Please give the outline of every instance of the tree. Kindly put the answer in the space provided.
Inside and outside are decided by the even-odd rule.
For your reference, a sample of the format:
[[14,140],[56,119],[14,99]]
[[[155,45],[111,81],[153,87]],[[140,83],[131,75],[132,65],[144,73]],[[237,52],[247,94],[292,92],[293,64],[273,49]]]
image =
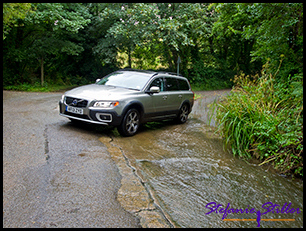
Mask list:
[[[201,21],[207,17],[207,4],[193,4],[155,3],[151,4],[139,3],[134,4],[109,4],[101,6],[101,23],[112,19],[113,23],[109,25],[106,36],[102,38],[95,49],[100,53],[107,54],[104,61],[109,62],[114,60],[118,51],[126,51],[129,55],[129,66],[131,66],[131,53],[137,46],[142,47],[148,47],[149,50],[156,47],[161,48],[162,55],[167,61],[170,68],[175,70],[176,66],[177,55],[184,56],[183,49],[189,46],[195,46],[197,41],[197,36],[205,30],[206,24]],[[188,59],[182,58],[185,67]]]
[[32,12],[32,7],[31,3],[3,3],[3,40],[5,39],[7,34],[8,34],[12,27],[23,25],[18,22],[19,20],[23,20],[26,16],[27,13]]
[[69,4],[65,3],[61,4],[57,3],[37,3],[37,10],[27,16],[26,21],[31,23],[35,28],[33,34],[33,45],[30,50],[33,52],[40,61],[41,67],[41,84],[43,87],[44,79],[44,59],[47,54],[56,54],[60,52],[64,52],[70,55],[78,55],[84,49],[76,43],[66,39],[70,33],[76,33],[90,22],[90,15],[82,4]]
[[252,17],[254,23],[244,28],[243,35],[245,38],[256,37],[256,43],[252,53],[251,51],[252,60],[261,59],[265,61],[269,59],[276,70],[281,56],[286,57],[282,65],[285,69],[284,76],[286,76],[290,73],[302,72],[303,66],[303,3],[265,3],[257,4],[249,4],[245,9]]
[[[234,55],[230,67],[232,68],[237,64],[247,75],[251,69],[255,69],[250,64],[259,61],[264,64],[267,60],[272,60],[272,65],[277,68],[281,55],[286,57],[283,65],[287,66],[287,72],[303,67],[302,57],[303,45],[302,47],[303,33],[303,3],[226,3],[224,4],[214,4],[215,8],[219,15],[218,20],[214,25],[213,34],[223,45],[223,48],[234,48],[233,50],[225,53]],[[224,47],[225,44],[231,44],[232,41],[232,45]],[[241,68],[242,63],[245,68]]]
[[[24,82],[23,73],[29,65],[34,66],[33,61],[38,60],[41,71],[41,84],[43,87],[44,81],[44,64],[48,55],[57,55],[61,53],[65,53],[68,55],[78,55],[83,51],[83,47],[79,45],[77,39],[72,36],[89,23],[91,15],[88,12],[87,8],[80,4],[69,4],[65,3],[61,4],[57,3],[34,3],[32,6],[36,11],[29,11],[22,22],[23,26],[15,29],[10,35],[10,41],[5,41],[4,48],[5,54],[5,61],[14,65],[19,69],[21,82]],[[22,69],[19,64],[22,64]],[[3,66],[7,69],[6,65]]]
[[15,82],[26,83],[32,83],[40,75],[42,84],[45,77],[56,79],[66,78],[66,82],[70,83],[70,79],[79,79],[78,84],[102,77],[102,73],[106,73],[119,68],[122,56],[126,57],[127,66],[136,68],[153,69],[161,68],[175,72],[177,59],[181,58],[180,69],[182,74],[188,78],[192,84],[198,84],[202,86],[229,87],[229,80],[241,71],[247,74],[253,74],[260,71],[263,64],[269,59],[276,70],[280,56],[285,57],[281,75],[292,74],[303,71],[303,5],[299,3],[223,3],[218,4],[200,3],[33,3],[29,5],[17,3],[4,3],[4,35],[8,37],[3,40],[3,68],[4,84],[11,84]]
[[214,24],[212,32],[213,42],[211,42],[211,45],[217,47],[217,54],[213,55],[222,62],[223,62],[224,68],[229,68],[238,72],[241,70],[246,74],[250,74],[252,70],[257,69],[253,66],[251,66],[251,59],[250,54],[253,48],[255,40],[254,36],[244,37],[243,34],[244,28],[249,26],[253,24],[254,20],[249,14],[246,10],[249,4],[245,3],[244,4],[228,3],[224,3],[220,4],[214,4],[213,6],[218,14],[218,20]]

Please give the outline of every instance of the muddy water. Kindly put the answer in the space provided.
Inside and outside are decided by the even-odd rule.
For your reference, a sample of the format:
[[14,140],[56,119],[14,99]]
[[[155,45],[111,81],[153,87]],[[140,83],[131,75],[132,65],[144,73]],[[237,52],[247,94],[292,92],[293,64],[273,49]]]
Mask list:
[[[225,208],[230,203],[229,208],[248,210],[252,208],[264,212],[262,205],[267,202],[279,205],[279,210],[286,204],[292,203],[290,208],[299,208],[300,213],[280,213],[276,211],[263,215],[260,219],[294,219],[289,221],[269,220],[260,220],[260,227],[303,227],[303,183],[285,178],[272,171],[267,165],[259,167],[255,164],[249,164],[234,157],[229,153],[224,151],[220,137],[213,133],[212,128],[206,125],[206,116],[199,106],[206,111],[211,95],[196,101],[194,110],[186,124],[177,125],[169,121],[158,123],[150,123],[144,126],[134,137],[124,138],[113,134],[108,147],[118,147],[118,154],[125,164],[133,173],[133,181],[142,183],[142,190],[146,190],[148,197],[142,201],[148,200],[149,206],[142,211],[153,211],[159,215],[160,221],[169,227],[256,227],[258,224],[256,220],[240,221],[228,221],[222,220],[222,214],[214,212],[207,214],[211,209],[206,208],[208,203],[215,202]],[[232,214],[227,215],[226,219],[257,219],[256,214]],[[131,181],[125,184],[126,195],[136,195],[139,188],[129,187]],[[131,200],[127,198],[120,201],[121,204],[130,204]],[[153,218],[149,214],[145,219]],[[106,139],[101,142],[107,143]],[[120,173],[125,175],[124,171]]]

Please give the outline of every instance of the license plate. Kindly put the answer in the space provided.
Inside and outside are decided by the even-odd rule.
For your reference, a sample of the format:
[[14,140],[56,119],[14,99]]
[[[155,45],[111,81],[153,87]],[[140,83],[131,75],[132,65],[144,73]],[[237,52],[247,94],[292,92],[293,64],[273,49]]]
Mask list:
[[83,114],[83,109],[69,106],[66,106],[66,111],[77,114]]

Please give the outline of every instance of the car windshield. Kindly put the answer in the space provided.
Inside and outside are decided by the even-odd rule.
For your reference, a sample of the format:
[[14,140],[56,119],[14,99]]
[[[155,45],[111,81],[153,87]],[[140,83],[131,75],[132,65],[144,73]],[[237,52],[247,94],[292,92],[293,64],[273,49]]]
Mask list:
[[150,74],[132,71],[121,71],[123,72],[118,71],[110,74],[106,76],[96,83],[99,85],[103,85],[119,87],[132,89],[137,90],[142,90],[145,85],[151,76]]

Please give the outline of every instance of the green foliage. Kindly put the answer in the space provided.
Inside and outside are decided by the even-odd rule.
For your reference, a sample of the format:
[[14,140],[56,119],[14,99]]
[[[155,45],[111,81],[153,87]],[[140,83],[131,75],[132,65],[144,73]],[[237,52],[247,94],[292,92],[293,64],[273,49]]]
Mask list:
[[218,19],[213,28],[212,35],[215,38],[214,43],[219,44],[221,57],[225,58],[232,69],[241,70],[245,73],[251,74],[253,69],[258,67],[258,60],[260,63],[270,60],[274,70],[279,65],[277,61],[282,54],[285,58],[281,75],[286,76],[290,74],[298,73],[302,72],[303,64],[303,3],[225,3],[223,4],[214,4],[215,9],[219,15]]
[[84,50],[82,46],[78,45],[78,38],[74,34],[76,33],[90,22],[89,15],[86,8],[79,4],[41,3],[37,3],[36,6],[37,10],[27,15],[24,21],[30,25],[32,30],[37,30],[38,33],[32,32],[31,41],[32,45],[29,49],[29,52],[36,54],[40,58],[48,54],[52,54],[56,55],[60,53],[66,53],[70,55],[77,55]]
[[[284,71],[284,77],[293,69],[301,68],[303,48],[302,44],[303,36],[303,3],[258,3],[254,4],[249,4],[244,8],[245,12],[249,14],[249,16],[252,20],[252,23],[244,28],[242,33],[245,39],[246,38],[256,37],[256,43],[254,49],[251,53],[253,60],[260,59],[266,60],[269,59],[274,61],[270,63],[276,68],[278,64],[277,61],[280,55],[284,55],[285,57],[284,63],[289,63],[290,69],[286,68]],[[243,4],[239,4],[241,7]]]
[[37,82],[33,84],[24,83],[16,86],[14,85],[5,86],[4,89],[5,90],[21,91],[36,92],[48,92],[61,91],[65,91],[69,89],[71,89],[77,86],[78,85],[65,85],[49,84],[46,82],[45,86],[42,87],[40,83],[38,82]]
[[57,31],[63,28],[62,32],[65,31],[76,33],[86,25],[90,22],[90,15],[87,10],[83,5],[75,3],[71,4],[72,3],[36,3],[35,6],[37,10],[27,15],[25,19],[26,22],[33,23],[34,25],[43,24],[43,26],[49,26],[46,28],[50,28],[54,31]]
[[206,67],[203,63],[199,62],[195,62],[192,69],[189,72],[189,78],[190,82],[194,87],[195,89],[204,90],[211,90],[222,89],[231,88],[232,86],[230,79],[234,77],[235,72],[218,68],[210,67]]
[[[150,4],[138,3],[136,4],[108,4],[102,11],[101,16],[101,24],[113,19],[113,22],[108,29],[106,36],[102,38],[95,49],[102,54],[108,52],[113,58],[106,57],[104,61],[109,62],[115,59],[117,52],[126,52],[131,56],[136,47],[145,48],[158,54],[162,59],[161,61],[167,63],[171,69],[175,69],[178,55],[182,58],[182,67],[185,67],[190,59],[187,55],[191,53],[191,49],[201,43],[200,39],[208,33],[212,22],[208,19],[207,4],[165,3]],[[211,23],[203,23],[203,20]]]
[[29,11],[25,16],[23,22],[23,27],[17,27],[13,28],[4,41],[3,47],[4,53],[4,85],[20,83],[32,83],[38,80],[29,78],[29,76],[38,76],[41,68],[41,79],[43,84],[44,76],[44,65],[46,61],[50,63],[50,58],[60,56],[65,53],[70,56],[74,55],[78,55],[85,49],[79,44],[82,40],[74,34],[90,22],[90,15],[82,4],[39,3],[33,3],[31,8],[35,8],[35,11]]
[[30,12],[32,12],[31,3],[3,3],[3,40],[5,39],[7,34],[8,34],[12,27],[16,27],[21,25],[19,23],[18,21],[23,19],[25,18],[27,13]]
[[214,106],[214,108],[218,107],[216,115],[216,119],[219,123],[218,128],[224,138],[226,147],[231,147],[233,155],[237,155],[244,158],[250,158],[253,156],[263,161],[262,164],[266,163],[271,161],[275,168],[279,169],[283,173],[288,173],[303,176],[303,74],[298,74],[280,79],[276,78],[279,68],[276,73],[272,74],[267,63],[260,75],[251,76],[243,74],[235,76],[233,89],[231,94],[222,100],[219,104]]
[[180,73],[187,77],[197,89],[229,88],[232,84],[229,80],[242,71],[248,75],[254,75],[260,71],[262,64],[269,60],[274,69],[278,67],[276,61],[281,55],[285,57],[278,78],[303,72],[303,4],[297,3],[223,3],[216,4],[202,3],[3,3],[3,32],[6,37],[3,41],[3,82],[4,86],[24,84],[33,84],[40,80],[49,82],[82,84],[91,82],[121,67],[130,67],[138,69],[164,69],[173,72],[177,72],[177,61],[180,56]]
[[238,71],[242,70],[244,73],[250,74],[254,67],[251,63],[250,53],[253,48],[255,42],[253,37],[246,38],[242,36],[242,32],[244,28],[252,24],[253,20],[249,16],[249,14],[243,9],[249,4],[244,4],[240,5],[235,3],[225,3],[223,4],[216,4],[215,9],[219,15],[218,20],[214,24],[211,35],[214,39],[213,48],[219,52],[213,52],[215,58],[224,60],[224,64],[230,67],[230,69]]

